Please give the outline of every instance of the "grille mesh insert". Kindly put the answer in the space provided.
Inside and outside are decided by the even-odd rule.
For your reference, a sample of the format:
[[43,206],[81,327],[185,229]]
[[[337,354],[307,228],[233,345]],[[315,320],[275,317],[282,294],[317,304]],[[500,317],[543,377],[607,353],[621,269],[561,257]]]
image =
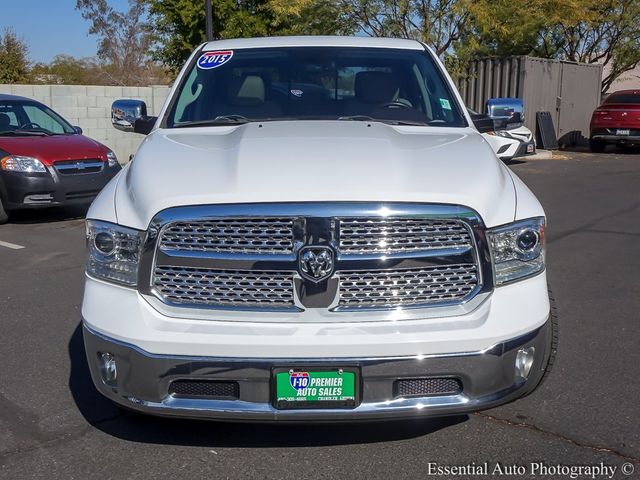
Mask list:
[[478,284],[478,275],[476,266],[472,264],[462,264],[412,269],[361,271],[347,271],[339,272],[340,299],[339,305],[345,307],[374,307],[389,308],[397,306],[418,305],[450,301],[461,301],[474,290]]
[[176,380],[170,383],[168,394],[185,397],[205,397],[216,398],[239,399],[239,386],[237,382],[233,381],[190,380]]
[[170,224],[162,230],[159,244],[161,249],[171,249],[181,251],[197,251],[239,253],[274,254],[282,254],[291,253],[293,249],[293,220],[285,218],[260,218],[256,219],[217,219],[202,221],[176,222]]
[[202,268],[157,266],[154,272],[154,286],[159,295],[166,301],[170,303],[200,305],[204,306],[287,307],[293,306],[293,272],[278,272],[231,270],[218,270]]
[[462,392],[462,386],[460,381],[456,378],[420,378],[416,379],[410,379],[396,380],[394,388],[396,397],[428,396],[437,395],[455,395]]
[[340,219],[340,236],[339,247],[341,252],[348,254],[388,253],[461,247],[469,247],[473,245],[470,233],[463,222],[455,220],[411,219],[390,218],[380,219],[367,219],[345,218]]

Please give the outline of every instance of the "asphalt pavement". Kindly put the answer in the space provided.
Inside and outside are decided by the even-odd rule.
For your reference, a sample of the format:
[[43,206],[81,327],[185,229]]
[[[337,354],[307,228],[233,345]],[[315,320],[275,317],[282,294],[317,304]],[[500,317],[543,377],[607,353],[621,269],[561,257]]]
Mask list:
[[[617,468],[613,478],[640,478],[640,153],[568,153],[559,159],[516,162],[509,166],[533,189],[548,213],[548,273],[559,311],[560,343],[556,365],[547,382],[531,396],[503,407],[467,416],[397,422],[333,425],[252,425],[165,419],[123,414],[94,390],[85,362],[80,323],[80,311],[85,253],[82,209],[22,212],[0,227],[0,479],[252,478],[339,478],[343,479],[458,478],[487,478],[442,470],[454,466],[483,469],[512,478],[570,478],[568,467],[601,465]],[[554,475],[560,465],[566,475]]]

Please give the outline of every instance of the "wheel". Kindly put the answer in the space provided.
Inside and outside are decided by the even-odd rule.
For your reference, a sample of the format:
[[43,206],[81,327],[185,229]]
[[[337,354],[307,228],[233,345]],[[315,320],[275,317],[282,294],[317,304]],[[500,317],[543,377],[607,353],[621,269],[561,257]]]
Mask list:
[[591,138],[593,139],[590,139],[589,144],[591,152],[596,153],[602,153],[604,152],[606,147],[606,143],[600,140],[595,139]]
[[8,214],[5,210],[2,204],[2,200],[0,198],[0,224],[3,224],[7,222],[8,218]]
[[524,395],[522,396],[524,397],[528,396],[540,387],[545,382],[552,371],[556,356],[558,343],[558,319],[556,303],[551,289],[548,289],[550,304],[550,313],[551,331],[550,348],[549,355],[544,368],[544,373],[537,385]]

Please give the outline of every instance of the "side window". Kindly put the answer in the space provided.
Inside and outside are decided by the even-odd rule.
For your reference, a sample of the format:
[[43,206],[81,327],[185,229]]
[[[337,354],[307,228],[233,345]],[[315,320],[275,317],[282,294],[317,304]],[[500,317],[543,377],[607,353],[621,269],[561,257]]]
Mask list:
[[199,97],[203,89],[203,86],[201,82],[197,81],[198,73],[197,69],[193,69],[187,79],[182,90],[177,102],[175,109],[174,121],[179,122],[192,119],[185,117],[185,109]]
[[0,105],[0,131],[5,131],[18,129],[20,125],[15,112],[12,106],[8,105]]
[[34,123],[54,133],[64,134],[66,132],[60,123],[59,123],[45,112],[39,108],[31,105],[24,105],[23,108],[24,112],[27,116],[30,122]]
[[426,90],[427,112],[430,112],[429,116],[434,122],[439,120],[445,123],[453,123],[456,117],[454,110],[456,104],[455,100],[446,89],[444,82],[438,82],[439,73],[436,69],[435,63],[430,62],[425,64],[420,64],[419,69],[424,82],[421,86],[421,90]]

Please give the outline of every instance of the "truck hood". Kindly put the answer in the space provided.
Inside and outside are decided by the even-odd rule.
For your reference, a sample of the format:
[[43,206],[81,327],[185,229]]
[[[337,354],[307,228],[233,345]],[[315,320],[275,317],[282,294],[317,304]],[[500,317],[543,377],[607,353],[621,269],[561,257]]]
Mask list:
[[486,141],[474,130],[457,128],[396,126],[373,122],[327,121],[278,121],[231,126],[157,130],[147,137],[119,181],[116,190],[115,213],[120,224],[145,230],[155,214],[169,207],[187,205],[277,202],[344,201],[411,202],[454,204],[470,207],[479,213],[488,227],[513,221],[515,212],[515,193],[512,180],[505,167],[495,156]]

